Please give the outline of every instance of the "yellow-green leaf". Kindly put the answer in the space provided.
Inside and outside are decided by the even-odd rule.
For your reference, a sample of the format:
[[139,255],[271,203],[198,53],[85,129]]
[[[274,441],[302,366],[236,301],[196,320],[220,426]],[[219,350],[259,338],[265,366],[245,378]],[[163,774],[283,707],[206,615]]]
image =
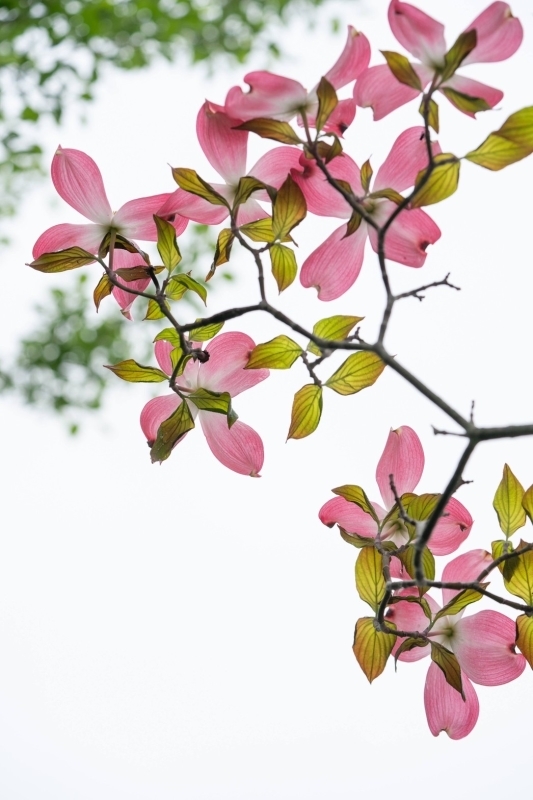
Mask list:
[[346,500],[355,504],[372,517],[377,523],[379,520],[377,514],[368,497],[362,488],[356,485],[343,485],[332,490],[334,494],[344,498]]
[[498,131],[492,132],[477,149],[466,154],[465,158],[485,168],[495,171],[499,170],[528,156],[533,152],[533,106],[523,109],[511,115]]
[[398,53],[391,51],[380,51],[385,58],[390,70],[399,82],[408,86],[421,92],[423,88],[419,77],[412,65],[406,57]]
[[359,228],[362,222],[362,216],[357,210],[353,210],[350,218],[347,224],[346,232],[343,238],[346,238],[354,234]]
[[236,126],[236,130],[245,130],[253,132],[263,138],[268,138],[286,144],[302,144],[301,140],[289,124],[284,121],[278,121],[266,118],[258,118],[248,121]]
[[355,533],[349,533],[343,528],[339,525],[340,534],[344,541],[359,549],[363,547],[374,547],[374,539],[371,537],[362,537]]
[[474,97],[457,91],[448,87],[442,87],[441,91],[452,104],[462,112],[470,115],[474,115],[478,112],[483,111],[490,110],[491,106],[482,98]]
[[57,252],[47,253],[43,254],[27,265],[41,272],[50,274],[75,269],[92,263],[96,260],[95,256],[79,247],[75,246]]
[[163,263],[166,268],[171,271],[175,269],[182,259],[177,242],[175,229],[173,225],[164,219],[154,215],[154,219],[157,230],[157,247]]
[[402,504],[404,508],[413,519],[417,521],[423,521],[430,518],[439,502],[441,495],[425,493],[421,495],[408,495],[404,502],[402,497]]
[[205,280],[207,283],[214,275],[217,267],[229,261],[232,247],[235,237],[231,229],[230,228],[226,228],[221,230],[218,236],[215,251],[213,262]]
[[[465,589],[454,596],[451,601],[440,610],[435,616],[434,621],[444,616],[452,616],[457,614],[469,605],[482,599],[483,594],[473,589]],[[486,589],[487,583],[479,584]]]
[[421,170],[416,178],[415,189],[420,186],[416,193],[411,201],[411,208],[417,208],[440,202],[452,195],[457,190],[460,172],[460,160],[451,153],[442,153],[434,156],[435,166],[426,181],[427,169]]
[[525,493],[523,487],[513,473],[509,466],[505,463],[502,479],[497,489],[493,502],[493,506],[497,514],[500,526],[503,532],[507,537],[513,534],[517,530],[525,525],[526,521],[526,513],[523,507],[522,502]]
[[192,169],[184,168],[173,168],[172,172],[174,179],[180,188],[190,193],[203,198],[212,204],[225,206],[229,211],[229,205],[226,199],[218,193]]
[[376,355],[370,352],[356,352],[348,357],[338,370],[326,381],[325,385],[342,395],[350,395],[358,392],[373,385],[384,370],[385,366],[384,362]]
[[240,178],[233,203],[233,210],[237,209],[239,205],[244,204],[255,191],[267,190],[275,197],[275,190],[260,180],[251,176],[245,176]]
[[[409,545],[399,556],[401,562],[412,579],[415,579],[415,559],[416,551],[414,545]],[[426,580],[434,580],[435,576],[435,559],[428,547],[424,547],[422,554],[422,568],[424,576]],[[429,587],[419,587],[420,594],[427,592]]]
[[207,290],[205,286],[201,284],[186,273],[180,273],[180,274],[173,276],[170,280],[167,287],[166,293],[169,298],[173,300],[179,300],[185,293],[188,290],[195,292],[202,300],[206,305],[207,294]]
[[512,594],[520,598],[528,605],[533,605],[533,551],[530,550],[520,555],[518,551],[527,546],[527,542],[521,541],[515,551],[515,555],[504,563],[503,572],[504,583],[507,590]]
[[303,351],[301,346],[285,335],[281,335],[268,342],[258,344],[252,351],[245,369],[271,368],[272,369],[286,369],[290,368]]
[[270,249],[270,253],[272,273],[276,281],[280,293],[290,286],[293,282],[297,274],[297,265],[294,252],[289,248],[280,244],[274,244]]
[[431,658],[442,671],[448,684],[458,691],[465,701],[465,697],[462,685],[461,670],[456,657],[453,653],[443,646],[435,642],[431,642]]
[[[397,637],[392,634],[382,632],[376,627],[377,623],[373,618],[365,617],[359,619],[356,624],[354,638],[353,651],[359,665],[370,683],[383,672]],[[388,622],[389,627],[394,628],[394,623]]]
[[[438,135],[439,132],[439,109],[438,105],[432,97],[427,104],[428,124]],[[419,112],[423,118],[425,117],[426,111],[426,101],[424,96],[419,108]]]
[[[216,323],[212,323],[204,325],[199,325],[189,331],[189,337],[190,341],[202,342],[211,339],[218,334],[224,325],[224,322],[220,322]],[[196,322],[201,322],[201,320],[197,318]]]
[[[364,319],[364,317],[351,316],[345,315],[335,315],[330,317],[320,320],[313,326],[313,334],[318,337],[323,339],[335,341],[345,340],[356,325]],[[307,346],[308,351],[318,356],[322,355],[321,349],[311,341]]]
[[316,131],[320,132],[338,104],[338,99],[334,88],[325,77],[322,77],[316,90],[318,101],[318,112],[316,120]]
[[441,81],[445,81],[451,78],[464,60],[475,47],[477,43],[477,31],[474,29],[461,33],[454,44],[445,55],[444,60],[444,67],[441,72]]
[[126,381],[131,382],[158,383],[168,380],[168,376],[160,369],[148,366],[143,366],[132,359],[128,359],[115,365],[104,365],[111,371],[120,378]]
[[187,396],[187,400],[191,402],[200,410],[223,414],[227,416],[229,422],[231,418],[232,404],[232,400],[230,394],[226,392],[219,393],[208,390],[202,387],[199,387]]
[[290,428],[287,439],[300,439],[309,435],[315,431],[320,421],[322,410],[322,388],[314,384],[308,384],[303,387],[295,394],[292,407]]
[[124,268],[115,269],[114,272],[122,281],[127,283],[148,278],[150,278],[151,273],[158,274],[165,269],[163,266],[154,267],[140,264],[141,265]]
[[286,236],[305,218],[307,211],[307,207],[303,193],[300,188],[294,181],[290,175],[288,176],[278,191],[273,207],[272,228],[275,239],[282,239]]
[[533,484],[525,492],[522,499],[522,505],[525,511],[531,522],[533,522]]
[[106,297],[110,295],[113,289],[113,285],[109,278],[108,278],[107,274],[104,274],[95,288],[93,294],[93,298],[97,312],[98,312],[101,301]]
[[516,620],[516,645],[528,662],[531,668],[533,669],[533,617],[525,615],[520,615]]
[[[159,302],[153,298],[148,301],[147,311],[144,320],[157,320],[166,317],[160,306]],[[164,303],[165,306],[168,310],[168,304]]]
[[180,340],[179,336],[177,332],[174,328],[167,328],[157,334],[153,341],[156,342],[161,340],[170,342],[174,347],[180,347]]
[[371,180],[373,174],[373,170],[369,160],[368,160],[362,165],[360,175],[362,187],[365,193],[367,193],[369,189]]
[[382,599],[385,595],[386,589],[386,584],[383,574],[383,559],[381,555],[375,547],[366,547],[361,550],[356,562],[355,571],[356,587],[360,597],[364,602],[368,603],[373,610],[377,612]]
[[155,442],[152,443],[150,452],[152,463],[165,461],[170,455],[173,448],[182,437],[190,430],[194,427],[194,422],[189,408],[187,402],[182,401],[174,413],[160,425]]

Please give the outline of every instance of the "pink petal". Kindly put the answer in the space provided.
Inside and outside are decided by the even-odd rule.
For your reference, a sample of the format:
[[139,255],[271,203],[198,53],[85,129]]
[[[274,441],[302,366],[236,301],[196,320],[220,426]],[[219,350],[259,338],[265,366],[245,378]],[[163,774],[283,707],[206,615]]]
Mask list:
[[110,227],[94,224],[82,224],[78,225],[65,223],[48,228],[38,239],[33,248],[33,257],[37,258],[44,253],[54,252],[76,246],[80,247],[92,253],[97,253],[100,245]]
[[[455,558],[446,565],[442,574],[442,582],[461,582],[466,583],[474,581],[492,561],[492,556],[485,549],[476,549],[463,554]],[[460,590],[442,589],[444,606],[456,595]]]
[[519,677],[525,669],[526,663],[524,656],[515,651],[516,626],[513,620],[496,611],[486,610],[458,620],[454,626],[452,641],[453,650],[463,670],[473,682],[488,686],[502,685]]
[[494,2],[487,8],[468,26],[467,31],[475,29],[477,33],[477,44],[473,51],[464,59],[463,64],[473,63],[502,61],[513,55],[521,44],[523,37],[523,29],[519,20],[513,17],[509,5],[503,2]]
[[[398,630],[415,633],[421,633],[428,627],[429,621],[418,603],[404,601],[392,605],[387,612],[387,620],[393,622]],[[399,655],[399,661],[412,662],[420,660],[430,654],[430,644],[425,647],[416,647]],[[406,588],[394,594],[398,597],[418,596],[418,590],[410,588]],[[440,610],[438,604],[426,593],[425,598],[434,614]],[[398,637],[392,651],[394,655],[405,639]]]
[[474,728],[479,715],[479,702],[474,688],[465,674],[461,674],[465,702],[457,691],[447,683],[442,671],[435,663],[431,663],[427,674],[424,691],[424,702],[427,719],[430,730],[434,736],[438,736],[442,731],[446,732],[451,739],[460,739],[466,737]]
[[[373,187],[373,192],[390,187],[401,192],[413,186],[419,172],[428,166],[428,157],[426,143],[424,137],[424,129],[421,125],[408,129],[399,135],[392,147],[389,154],[377,173]],[[442,151],[438,143],[434,143],[432,149],[434,156]]]
[[227,115],[222,107],[206,101],[202,106],[197,117],[196,130],[199,142],[210,163],[228,184],[236,185],[241,177],[246,174],[246,163],[248,135],[247,131],[234,130],[240,121]]
[[386,507],[390,509],[396,503],[390,485],[390,475],[393,475],[396,489],[399,496],[405,493],[414,491],[421,477],[424,467],[424,452],[419,438],[412,428],[403,426],[395,430],[391,429],[383,452],[376,469],[376,480]]
[[170,342],[162,340],[155,341],[154,348],[155,356],[160,368],[169,376],[173,373],[173,367],[170,354],[174,348]]
[[[420,92],[398,81],[389,68],[387,64],[371,67],[364,71],[357,81],[354,88],[354,99],[357,105],[364,108],[371,107],[374,113],[374,120],[377,121],[383,118],[396,109],[419,96]],[[427,84],[433,75],[432,70],[418,64],[411,64],[418,75],[423,86]]]
[[[169,198],[169,194],[167,193],[129,201],[122,206],[115,215],[113,221],[119,233],[127,238],[136,238],[149,241],[157,241],[157,229],[153,218],[154,214],[158,214],[161,208],[164,207]],[[184,231],[188,223],[188,219],[177,216],[172,222],[178,235]]]
[[108,227],[112,217],[112,210],[106,195],[100,171],[93,159],[81,151],[73,149],[65,149],[59,146],[52,161],[51,174],[54,185],[61,197],[81,214],[95,223]]
[[261,207],[257,201],[251,198],[245,202],[247,203],[242,204],[238,209],[236,220],[238,226],[241,226],[250,222],[265,218],[269,216],[265,210]]
[[352,26],[348,26],[348,32],[347,41],[342,53],[334,65],[324,76],[335,89],[340,89],[357,78],[364,69],[368,66],[370,59],[370,45],[366,37],[360,33]]
[[172,394],[156,397],[149,401],[144,407],[141,413],[140,422],[142,430],[150,446],[155,441],[159,427],[165,420],[169,418],[178,407],[182,401],[180,397],[174,393]]
[[[274,148],[261,157],[250,170],[248,174],[269,185],[279,189],[293,168],[299,169],[300,151],[293,147],[287,146],[281,146]],[[259,194],[254,194],[255,198],[259,197]],[[265,196],[268,201],[268,195]]]
[[305,108],[308,98],[307,91],[299,82],[265,71],[257,71],[246,74],[243,81],[250,86],[250,92],[244,93],[240,87],[233,87],[229,90],[225,104],[226,113],[232,117],[244,121],[262,117],[281,120],[290,120],[301,108]]
[[319,299],[323,301],[333,300],[344,294],[353,284],[356,280],[362,267],[367,230],[367,224],[362,222],[357,231],[350,236],[346,237],[347,226],[343,225],[332,233],[305,261],[301,268],[300,281],[305,288],[313,287],[317,289]]
[[441,66],[447,49],[444,37],[444,26],[414,6],[397,0],[391,0],[388,11],[388,18],[391,29],[395,37],[407,50],[424,64],[430,67]]
[[264,450],[261,438],[252,428],[237,420],[229,429],[225,415],[201,411],[199,417],[209,447],[214,456],[225,466],[240,474],[258,477],[264,461]]
[[455,551],[469,535],[473,524],[473,520],[469,512],[456,498],[452,497],[448,503],[445,510],[447,515],[440,518],[430,538],[429,548],[434,555],[447,555]]
[[351,98],[340,100],[327,122],[323,128],[324,131],[334,133],[340,137],[342,137],[355,118],[356,110],[356,102]]
[[349,502],[342,497],[337,496],[326,502],[319,511],[319,518],[322,523],[328,527],[332,527],[336,524],[340,525],[348,533],[353,533],[364,537],[375,538],[378,530],[377,524],[373,518],[354,503]]
[[[113,265],[114,269],[130,268],[141,265],[146,263],[139,255],[119,249],[115,249],[113,255]],[[130,311],[132,305],[137,297],[123,289],[114,286],[112,292],[113,296],[122,310],[122,314],[128,319],[132,319]],[[135,290],[144,291],[151,282],[150,278],[144,278],[132,282],[128,282],[127,286]],[[122,281],[125,285],[127,283]]]
[[229,212],[226,207],[221,205],[214,205],[202,198],[191,194],[180,189],[178,189],[170,195],[161,207],[157,210],[157,215],[173,223],[173,225],[178,214],[182,216],[177,219],[184,218],[201,224],[212,225],[218,224],[228,217]]
[[[426,258],[426,249],[430,244],[434,244],[441,237],[441,231],[431,218],[421,209],[407,209],[402,211],[389,228],[385,238],[385,256],[389,259],[410,267],[420,268],[424,265]],[[382,225],[391,214],[395,207],[392,201],[384,200],[378,204],[373,216],[377,223]],[[369,227],[369,233],[371,244],[376,253],[378,249],[378,238],[376,230]]]
[[212,391],[221,392],[228,392],[233,397],[265,380],[269,375],[269,369],[245,370],[249,356],[256,343],[246,334],[238,332],[228,332],[216,336],[205,348],[209,354],[209,360],[201,365],[199,372],[199,385]]
[[[294,180],[300,187],[304,195],[309,212],[318,215],[349,219],[352,213],[352,208],[337,190],[331,186],[314,160],[306,159],[302,153],[298,170],[294,169],[291,174]],[[328,166],[328,170],[335,179],[347,181],[356,195],[364,195],[360,178],[360,170],[351,157],[346,154],[333,159]]]
[[[474,80],[456,75],[443,84],[444,88],[448,87],[462,93],[472,97],[484,99],[491,108],[498,104],[503,97],[503,93],[499,90]],[[457,106],[450,97],[446,97],[452,104],[464,113],[475,119],[475,113],[466,112]]]

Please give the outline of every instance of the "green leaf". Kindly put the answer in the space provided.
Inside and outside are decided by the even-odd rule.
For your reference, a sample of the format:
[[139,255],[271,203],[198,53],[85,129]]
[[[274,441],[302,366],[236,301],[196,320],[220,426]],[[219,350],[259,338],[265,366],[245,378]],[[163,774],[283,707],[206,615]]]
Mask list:
[[168,381],[168,377],[162,370],[153,367],[140,365],[134,359],[130,359],[121,362],[115,365],[104,365],[111,371],[120,378],[128,382],[159,383],[159,382]]
[[72,270],[92,263],[97,259],[94,255],[76,246],[56,252],[43,254],[32,262],[26,265],[31,267],[38,271],[49,274]]
[[187,396],[187,400],[193,403],[198,409],[223,414],[229,417],[231,410],[231,395],[227,392],[215,392],[199,387]]
[[379,519],[368,497],[362,488],[356,485],[343,485],[332,490],[334,494],[338,495],[346,500],[355,504],[368,514],[379,524]]
[[303,387],[295,394],[292,407],[290,428],[287,439],[300,439],[309,435],[315,431],[319,424],[322,412],[322,388],[314,384],[308,384]]
[[284,121],[280,121],[264,118],[257,118],[243,123],[235,127],[236,130],[245,130],[255,133],[263,138],[268,138],[286,144],[302,144],[302,141],[288,123]]
[[322,77],[316,90],[318,101],[318,112],[316,120],[316,127],[317,133],[321,131],[332,113],[338,104],[338,99],[334,88],[325,77]]
[[297,274],[297,265],[294,252],[289,248],[280,244],[274,244],[270,249],[270,253],[272,273],[276,281],[280,293],[290,286],[293,282]]
[[173,372],[176,371],[175,376],[177,377],[183,374],[184,371],[187,364],[193,357],[191,353],[184,355],[184,352],[181,348],[181,346],[177,346],[171,350],[170,355]]
[[[357,548],[368,547],[374,547],[375,545],[374,539],[371,537],[363,537],[357,534],[353,533],[349,533],[343,528],[339,525],[340,534],[344,541],[348,543]],[[332,525],[329,527],[333,527]]]
[[373,172],[369,159],[362,165],[360,174],[362,187],[363,187],[365,194],[368,192]]
[[520,615],[516,620],[516,646],[524,656],[533,670],[533,617],[525,615]]
[[381,52],[385,58],[390,70],[399,82],[408,86],[421,92],[423,89],[420,79],[414,68],[406,57],[398,53],[391,51],[382,51]]
[[460,170],[460,160],[451,153],[441,153],[434,156],[435,166],[426,181],[427,168],[418,173],[415,184],[415,190],[420,186],[416,193],[411,201],[411,208],[417,208],[440,202],[454,194],[458,186]]
[[466,154],[465,158],[485,168],[495,171],[499,170],[528,156],[533,152],[533,105],[514,113],[506,121],[499,130],[491,133],[477,149]]
[[157,334],[153,341],[156,342],[161,340],[170,342],[174,347],[180,347],[180,340],[179,336],[177,332],[174,328],[169,327]]
[[527,551],[521,555],[516,552],[527,546],[527,542],[521,541],[515,551],[515,555],[504,563],[502,572],[506,589],[512,594],[520,598],[528,605],[533,605],[533,551]]
[[275,238],[281,240],[291,232],[305,217],[307,213],[307,208],[304,196],[300,188],[294,181],[290,175],[288,176],[278,191],[273,207],[272,227]]
[[[433,98],[430,98],[428,104],[428,124],[438,135],[439,131],[439,109],[438,105]],[[426,112],[425,110],[426,106],[425,96],[424,96],[419,108],[419,112],[424,119]],[[446,90],[442,89],[440,90],[444,92]]]
[[[148,302],[147,311],[144,320],[157,320],[166,317],[160,306],[157,300],[151,298]],[[168,310],[168,304],[165,303],[165,305]]]
[[[415,557],[416,551],[414,545],[409,545],[406,550],[399,554],[400,559],[407,572],[413,580],[415,578]],[[425,578],[431,581],[435,579],[435,559],[428,547],[424,547],[422,554],[422,567]],[[430,587],[419,587],[420,594],[425,594]]]
[[338,370],[326,381],[325,385],[329,388],[344,396],[356,393],[374,384],[385,368],[384,362],[376,355],[370,352],[356,352],[348,357]]
[[380,604],[386,592],[386,584],[383,574],[383,559],[381,555],[375,547],[366,547],[361,550],[356,562],[355,571],[356,587],[360,597],[365,602],[369,604],[373,611],[377,613]]
[[180,300],[188,289],[197,294],[206,305],[207,291],[206,287],[185,273],[180,273],[180,274],[173,276],[170,280],[167,287],[166,293],[169,298],[173,300]]
[[177,242],[175,229],[173,225],[164,219],[154,215],[154,219],[157,230],[157,247],[164,266],[170,271],[174,270],[178,265],[182,259]]
[[233,210],[237,209],[242,204],[246,202],[255,191],[266,190],[275,194],[275,190],[260,180],[251,176],[245,176],[240,178],[233,203]]
[[475,47],[477,43],[477,34],[475,29],[461,33],[454,44],[445,55],[444,60],[444,67],[441,73],[441,81],[443,82],[451,78],[464,60]]
[[[249,238],[256,242],[264,242],[269,243],[274,242],[276,238],[272,228],[272,220],[270,217],[266,217],[251,223],[248,223],[240,227],[240,231]],[[290,237],[282,239],[282,241],[290,241]]]
[[[370,683],[383,672],[397,637],[392,634],[382,632],[376,627],[377,623],[373,618],[365,617],[359,619],[356,624],[354,638],[353,651],[359,665]],[[389,622],[389,627],[394,628],[393,624]]]
[[[436,620],[444,616],[453,616],[461,611],[469,605],[482,599],[483,594],[473,589],[466,589],[461,591],[436,614],[434,620]],[[483,587],[485,589],[488,583],[479,584]]]
[[496,491],[493,502],[493,506],[497,514],[500,526],[504,534],[508,537],[526,524],[526,513],[522,504],[523,499],[525,494],[524,489],[507,464],[504,465],[502,479]]
[[[351,316],[345,315],[335,315],[318,321],[313,328],[313,334],[318,337],[323,339],[335,341],[341,341],[346,339],[354,327],[364,319],[364,317]],[[310,340],[307,346],[308,351],[318,356],[322,356],[322,350]]]
[[442,671],[448,684],[458,691],[465,701],[465,697],[462,685],[461,672],[459,664],[455,655],[445,647],[435,642],[431,642],[431,658],[433,662],[437,664]]
[[446,96],[450,103],[464,113],[474,116],[478,112],[490,110],[491,106],[484,99],[471,96],[457,91],[448,87],[442,87],[440,91]]
[[421,495],[409,495],[404,502],[402,497],[402,504],[404,508],[413,519],[417,521],[424,521],[430,518],[438,504],[441,494],[432,494],[426,493]]
[[218,193],[193,170],[185,168],[173,168],[172,172],[174,179],[180,188],[190,193],[200,197],[215,205],[222,205],[230,210],[229,204],[223,196]]
[[257,345],[252,351],[245,369],[256,369],[260,368],[281,369],[287,369],[291,367],[303,351],[301,347],[291,339],[284,335],[276,337],[268,342]]
[[98,312],[101,301],[106,297],[110,295],[113,289],[113,285],[109,278],[108,278],[107,274],[104,274],[95,288],[93,294],[93,298],[96,309]]
[[182,401],[174,413],[166,420],[161,425],[158,430],[156,440],[151,446],[150,454],[152,463],[165,461],[170,455],[173,448],[182,437],[190,430],[194,427],[194,422],[189,408],[186,401]]
[[524,509],[531,522],[533,522],[533,484],[525,492],[522,499],[522,506]]
[[[224,322],[220,322],[216,323],[212,323],[203,325],[199,325],[189,331],[189,337],[190,341],[202,342],[211,339],[218,334],[224,325]],[[197,319],[196,322],[201,322],[201,319]]]

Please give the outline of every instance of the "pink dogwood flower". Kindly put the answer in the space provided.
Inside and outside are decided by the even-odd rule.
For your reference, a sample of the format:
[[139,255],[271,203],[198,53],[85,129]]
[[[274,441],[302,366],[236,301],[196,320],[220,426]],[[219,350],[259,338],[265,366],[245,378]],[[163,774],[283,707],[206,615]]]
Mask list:
[[[226,183],[209,183],[214,190],[232,204],[241,178],[249,174],[269,185],[279,188],[292,168],[298,164],[299,152],[289,147],[281,147],[275,148],[260,158],[251,170],[246,171],[248,132],[234,129],[241,121],[228,115],[222,107],[207,101],[202,106],[197,117],[196,131],[201,147],[209,162]],[[159,211],[160,216],[165,217],[178,213],[192,220],[203,224],[214,225],[220,223],[230,215],[228,209],[222,205],[213,205],[203,198],[178,189],[168,197],[167,201]],[[242,225],[266,217],[266,213],[255,198],[269,200],[267,193],[258,193],[239,206],[237,217],[238,224]]]
[[[92,224],[58,224],[46,230],[38,239],[33,248],[33,257],[37,258],[44,253],[53,252],[74,246],[78,246],[92,253],[97,253],[100,245],[107,233],[111,230],[130,240],[137,239],[151,241],[157,241],[157,231],[153,216],[158,213],[161,206],[169,197],[168,193],[133,200],[126,203],[116,212],[112,211],[105,190],[101,173],[94,160],[82,151],[59,146],[52,161],[51,174],[53,183],[58,193],[71,207],[90,220]],[[128,268],[144,263],[142,257],[115,248],[113,266],[117,268]],[[115,287],[113,293],[125,316],[131,319],[130,308],[135,296]],[[178,235],[184,231],[189,220],[177,215],[173,222]],[[133,289],[144,290],[149,282],[149,278],[127,284]]]
[[[440,668],[434,662],[429,667],[424,690],[424,703],[429,726],[434,737],[444,730],[451,739],[460,739],[469,734],[477,722],[479,711],[479,701],[471,682],[486,686],[494,686],[507,683],[519,677],[525,669],[526,659],[514,648],[516,632],[514,620],[498,612],[487,609],[463,618],[464,609],[453,615],[446,615],[438,619],[428,633],[429,639],[445,647],[455,654],[461,668],[462,685],[465,696],[463,701],[459,692],[448,684]],[[479,549],[467,552],[451,561],[443,570],[442,582],[473,582],[493,560],[487,551]],[[418,603],[398,601],[389,611],[387,617],[399,630],[423,632],[428,626],[428,620]],[[398,660],[409,662],[417,661],[430,654],[431,644],[401,653]],[[442,589],[444,606],[457,594],[458,590]],[[442,609],[427,593],[425,597],[434,615]],[[397,593],[397,597],[416,596],[417,590],[405,589]],[[392,653],[397,651],[403,640],[398,638]]]
[[[383,225],[395,209],[395,203],[384,197],[376,197],[371,194],[390,187],[399,193],[414,185],[417,175],[428,163],[426,146],[423,138],[424,128],[417,126],[404,131],[395,141],[388,156],[378,171],[371,192],[365,192],[362,185],[360,169],[347,154],[333,158],[327,167],[334,178],[348,182],[354,194],[361,199],[366,211],[378,225]],[[363,219],[358,229],[348,236],[346,223],[337,229],[305,260],[300,273],[300,281],[305,288],[316,287],[320,301],[329,301],[337,298],[346,292],[356,280],[362,267],[365,243],[368,236],[374,252],[378,250],[378,232]],[[422,267],[426,258],[426,248],[441,237],[440,229],[422,209],[404,209],[392,223],[385,236],[385,255],[389,259],[410,267]],[[299,171],[292,169],[292,176],[303,191],[309,212],[319,215],[350,219],[354,209],[327,181],[315,162],[301,155]],[[433,154],[441,152],[438,143],[433,143]]]
[[[245,121],[257,118],[266,118],[289,121],[297,115],[303,113],[307,115],[309,124],[314,125],[318,107],[316,88],[309,92],[297,81],[265,71],[256,71],[247,74],[244,79],[251,89],[246,94],[239,86],[231,87],[226,98],[225,107],[228,114],[233,117]],[[324,76],[336,90],[340,89],[355,80],[368,65],[370,58],[370,45],[365,36],[349,25],[347,41],[343,51],[335,64]],[[355,116],[355,103],[351,98],[339,102],[324,129],[342,135]]]
[[[193,418],[198,417],[210,450],[223,465],[240,474],[258,477],[263,464],[264,452],[262,440],[255,430],[238,420],[229,429],[226,415],[197,409],[193,402],[188,400],[184,401],[175,393],[151,399],[143,408],[140,419],[141,427],[150,445],[155,441],[160,425],[169,418],[182,402],[187,402]],[[266,379],[270,373],[268,369],[245,370],[249,355],[255,346],[254,341],[244,333],[228,332],[217,336],[205,346],[210,358],[204,362],[190,360],[178,380],[179,386],[190,392],[202,387],[214,392],[228,392],[232,398]],[[170,354],[173,346],[164,340],[155,343],[155,354],[161,369],[170,376],[173,369]]]
[[[488,108],[492,108],[503,98],[503,92],[472,79],[456,74],[442,82],[438,78],[438,73],[444,66],[444,57],[448,49],[444,37],[444,26],[414,6],[397,0],[392,0],[389,6],[388,15],[390,26],[397,40],[419,61],[411,64],[424,88],[437,74],[438,88],[454,106],[471,117],[475,117],[475,111],[461,104],[461,95],[484,100]],[[509,5],[503,2],[494,2],[487,8],[465,29],[465,33],[474,29],[477,34],[477,44],[462,62],[461,66],[475,63],[503,61],[513,55],[522,42],[523,30],[520,21],[513,17]],[[386,64],[368,68],[359,78],[354,89],[354,98],[357,106],[373,108],[375,121],[381,119],[397,108],[418,96],[419,90],[399,82]]]
[[[384,507],[375,502],[371,502],[379,521],[383,520],[396,503],[390,484],[390,477],[392,473],[398,497],[414,491],[422,475],[425,461],[422,446],[419,438],[413,429],[407,426],[403,426],[395,430],[391,430],[376,469],[376,479],[381,495]],[[446,508],[446,516],[441,517],[435,527],[428,546],[434,555],[446,555],[454,552],[469,535],[473,522],[472,517],[464,506],[455,498],[451,498]],[[363,537],[375,538],[380,527],[371,515],[339,495],[325,503],[319,511],[319,517],[322,523],[329,527],[337,524],[349,534],[353,534]],[[409,534],[402,520],[395,519],[385,524],[381,532],[381,541],[390,540],[399,545],[405,544],[409,539]],[[396,576],[401,576],[396,572],[392,572]]]

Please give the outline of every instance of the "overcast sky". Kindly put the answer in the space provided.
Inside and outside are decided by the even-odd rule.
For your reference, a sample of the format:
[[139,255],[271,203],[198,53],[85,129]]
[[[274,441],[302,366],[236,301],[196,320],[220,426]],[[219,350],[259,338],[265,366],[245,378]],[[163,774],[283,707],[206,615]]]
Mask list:
[[[162,466],[151,466],[137,417],[150,392],[137,385],[113,392],[103,412],[87,421],[79,438],[68,438],[58,420],[2,399],[3,497],[0,573],[0,796],[6,800],[250,800],[308,800],[397,797],[428,790],[434,799],[518,795],[530,756],[531,673],[508,686],[478,690],[482,711],[475,731],[461,743],[430,736],[422,704],[426,661],[392,667],[370,687],[350,651],[355,620],[369,612],[354,591],[353,567],[356,552],[317,520],[317,511],[340,483],[358,483],[376,500],[375,468],[390,429],[407,423],[418,431],[427,454],[420,491],[441,491],[454,468],[461,443],[451,437],[434,439],[430,425],[450,426],[445,417],[389,371],[370,389],[348,399],[328,392],[319,431],[304,441],[285,443],[293,393],[308,380],[304,368],[297,365],[289,372],[279,372],[235,402],[240,418],[260,431],[267,457],[260,481],[230,473],[213,458],[198,427]],[[462,291],[434,290],[422,304],[406,299],[395,313],[388,343],[393,353],[466,415],[474,398],[478,423],[531,422],[531,196],[532,159],[494,174],[463,161],[459,194],[429,211],[444,232],[420,272],[391,264],[394,287],[407,289],[450,273]],[[134,74],[109,72],[82,126],[73,111],[61,130],[43,130],[49,160],[58,144],[87,151],[99,164],[114,209],[130,198],[174,189],[167,163],[195,168],[207,179],[217,179],[194,138],[195,116],[205,97],[220,103],[246,70],[217,70],[213,76],[175,63]],[[50,286],[68,286],[70,276],[43,276],[23,266],[39,233],[54,223],[80,220],[47,183],[30,192],[12,230],[13,245],[2,258],[5,275],[1,343],[6,353],[32,323],[32,306]],[[298,19],[282,36],[288,56],[276,69],[311,87],[338,57],[349,22],[370,36],[376,64],[380,49],[400,49],[386,24],[386,0],[336,4],[342,24],[339,34],[328,34],[331,10],[322,10],[313,33]],[[463,155],[514,111],[531,103],[533,65],[533,11],[529,0],[519,0],[511,6],[525,27],[523,48],[507,63],[469,67],[468,74],[506,91],[501,107],[472,122],[441,100],[441,149]],[[491,501],[506,460],[526,487],[533,483],[531,440],[488,443],[471,460],[459,497],[477,521],[461,552],[501,537]],[[366,316],[362,334],[371,338],[379,321],[384,298],[371,250],[355,287],[336,302],[323,304],[296,283],[279,299],[279,306],[308,324],[337,312]],[[347,150],[360,165],[370,154],[375,170],[402,129],[420,123],[415,102],[373,125],[370,111],[360,111],[346,138]],[[449,43],[485,6],[472,0],[450,5],[421,0],[420,7],[447,23]],[[236,286],[218,289],[209,310],[256,299],[252,264],[235,256]],[[297,229],[299,263],[339,222],[312,218]],[[267,319],[251,318],[226,325],[263,341],[285,331]],[[251,140],[250,165],[266,145]]]

